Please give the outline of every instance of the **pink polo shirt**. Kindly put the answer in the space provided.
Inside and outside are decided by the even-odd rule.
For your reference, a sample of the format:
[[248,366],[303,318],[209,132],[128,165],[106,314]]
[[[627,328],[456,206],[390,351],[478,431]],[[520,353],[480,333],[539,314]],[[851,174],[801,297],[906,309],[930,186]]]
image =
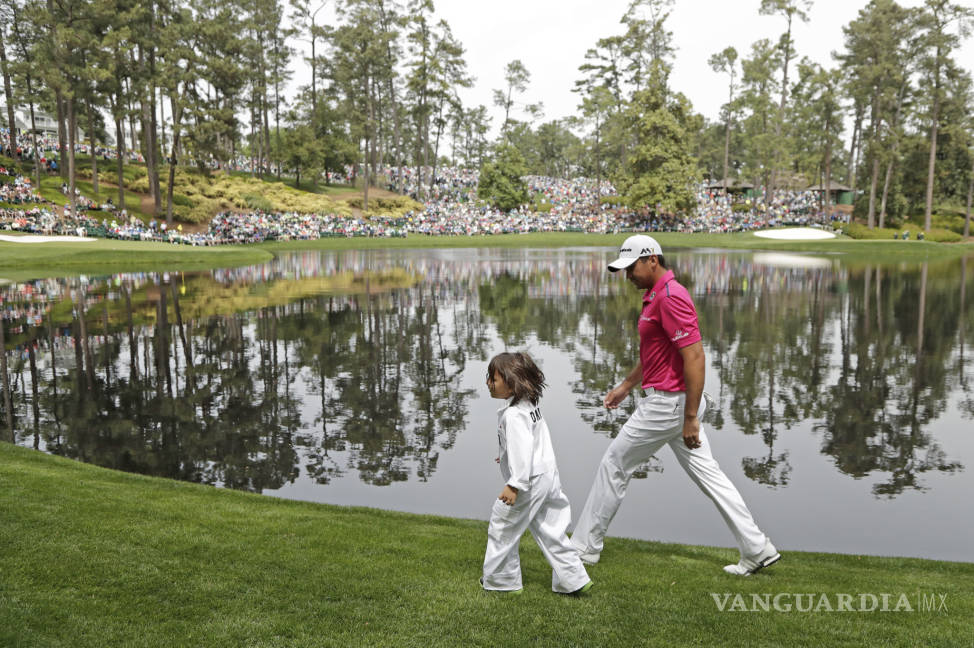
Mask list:
[[640,339],[640,357],[643,370],[643,389],[651,387],[664,391],[685,391],[684,362],[678,350],[701,340],[696,310],[688,291],[676,281],[672,271],[667,271],[643,297],[644,306],[638,324]]

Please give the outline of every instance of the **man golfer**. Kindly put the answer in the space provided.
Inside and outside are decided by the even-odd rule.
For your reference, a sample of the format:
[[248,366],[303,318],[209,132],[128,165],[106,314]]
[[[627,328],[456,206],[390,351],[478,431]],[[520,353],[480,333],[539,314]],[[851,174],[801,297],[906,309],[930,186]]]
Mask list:
[[571,540],[585,563],[593,564],[599,561],[606,532],[624,497],[632,474],[664,445],[668,444],[689,476],[715,504],[737,541],[741,557],[738,563],[723,567],[727,573],[747,576],[778,561],[780,555],[765,534],[759,529],[740,494],[721,469],[711,453],[710,445],[699,419],[703,412],[701,400],[705,374],[705,360],[695,307],[687,290],[675,280],[673,272],[667,269],[662,251],[656,240],[646,235],[635,235],[626,239],[619,250],[619,258],[609,264],[609,271],[625,270],[627,279],[645,292],[638,327],[640,339],[640,361],[623,381],[604,397],[606,408],[617,408],[635,386],[641,386],[646,395],[605,452]]

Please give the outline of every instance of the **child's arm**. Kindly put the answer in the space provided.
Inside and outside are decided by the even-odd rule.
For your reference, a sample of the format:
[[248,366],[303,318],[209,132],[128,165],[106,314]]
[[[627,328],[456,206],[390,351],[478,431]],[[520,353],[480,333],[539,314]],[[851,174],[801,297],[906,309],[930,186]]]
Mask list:
[[506,457],[511,476],[499,498],[509,504],[513,504],[519,491],[526,489],[529,485],[533,460],[533,437],[527,416],[523,413],[509,410],[510,414],[506,418],[504,429],[506,440]]

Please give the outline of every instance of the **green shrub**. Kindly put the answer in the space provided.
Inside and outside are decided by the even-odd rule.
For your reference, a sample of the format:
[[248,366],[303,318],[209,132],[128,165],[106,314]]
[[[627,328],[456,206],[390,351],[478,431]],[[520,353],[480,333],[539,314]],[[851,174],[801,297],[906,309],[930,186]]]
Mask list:
[[750,205],[742,203],[734,203],[732,206],[732,213],[741,213],[750,211],[751,207]]
[[600,197],[600,204],[615,206],[620,206],[624,204],[622,197],[617,195],[608,195]]
[[198,201],[197,205],[188,212],[184,219],[187,223],[208,223],[217,212],[221,211],[219,202],[206,199]]
[[188,197],[182,194],[174,192],[173,197],[173,202],[174,206],[180,206],[187,207],[191,208],[195,206],[195,202]]
[[[369,201],[369,209],[367,213],[379,215],[383,215],[395,213],[403,213],[411,211],[416,212],[425,209],[422,204],[410,198],[402,196],[386,197],[371,198]],[[339,201],[351,208],[358,209],[363,209],[363,197],[359,196],[355,196]]]
[[128,189],[137,193],[149,193],[149,183],[148,176],[146,175],[132,181],[128,185]]
[[252,193],[249,193],[242,196],[243,201],[246,207],[256,210],[269,211],[273,211],[273,204],[266,198],[264,196]]
[[[883,228],[876,228],[870,229],[866,226],[858,223],[851,223],[843,226],[842,232],[851,238],[865,240],[883,240],[902,239],[903,232],[909,231],[910,241],[917,241],[917,235],[922,232],[922,228],[912,228],[908,225],[901,229]],[[931,228],[930,232],[924,232],[924,240],[936,242],[950,243],[962,241],[962,236],[955,232],[940,228]]]

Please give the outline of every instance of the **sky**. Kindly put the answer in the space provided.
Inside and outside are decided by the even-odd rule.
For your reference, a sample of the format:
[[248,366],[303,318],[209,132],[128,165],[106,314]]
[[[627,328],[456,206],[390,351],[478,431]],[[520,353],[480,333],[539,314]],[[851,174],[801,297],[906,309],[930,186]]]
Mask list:
[[[493,131],[498,129],[504,114],[492,105],[492,90],[506,87],[503,77],[504,67],[513,59],[520,59],[531,74],[530,85],[522,97],[525,103],[544,102],[544,122],[575,114],[580,97],[572,91],[587,50],[601,38],[621,34],[625,30],[620,22],[630,0],[494,0],[488,4],[466,0],[435,0],[436,16],[447,20],[456,38],[463,44],[469,73],[476,79],[473,87],[460,91],[465,107],[487,106],[493,118]],[[706,61],[713,54],[733,45],[741,58],[748,56],[752,42],[765,37],[776,41],[786,28],[784,17],[759,15],[760,0],[677,0],[666,23],[677,47],[670,85],[687,96],[697,112],[714,121],[727,97],[727,76],[713,72]],[[867,0],[813,0],[809,23],[795,22],[792,33],[799,59],[804,55],[824,66],[835,66],[830,53],[844,49],[842,28],[855,18]],[[974,72],[974,37],[968,39],[954,58],[968,70]],[[305,84],[311,82],[307,66],[295,60],[295,82]],[[922,6],[922,0],[898,0],[902,6]],[[954,0],[973,7],[974,0]]]

